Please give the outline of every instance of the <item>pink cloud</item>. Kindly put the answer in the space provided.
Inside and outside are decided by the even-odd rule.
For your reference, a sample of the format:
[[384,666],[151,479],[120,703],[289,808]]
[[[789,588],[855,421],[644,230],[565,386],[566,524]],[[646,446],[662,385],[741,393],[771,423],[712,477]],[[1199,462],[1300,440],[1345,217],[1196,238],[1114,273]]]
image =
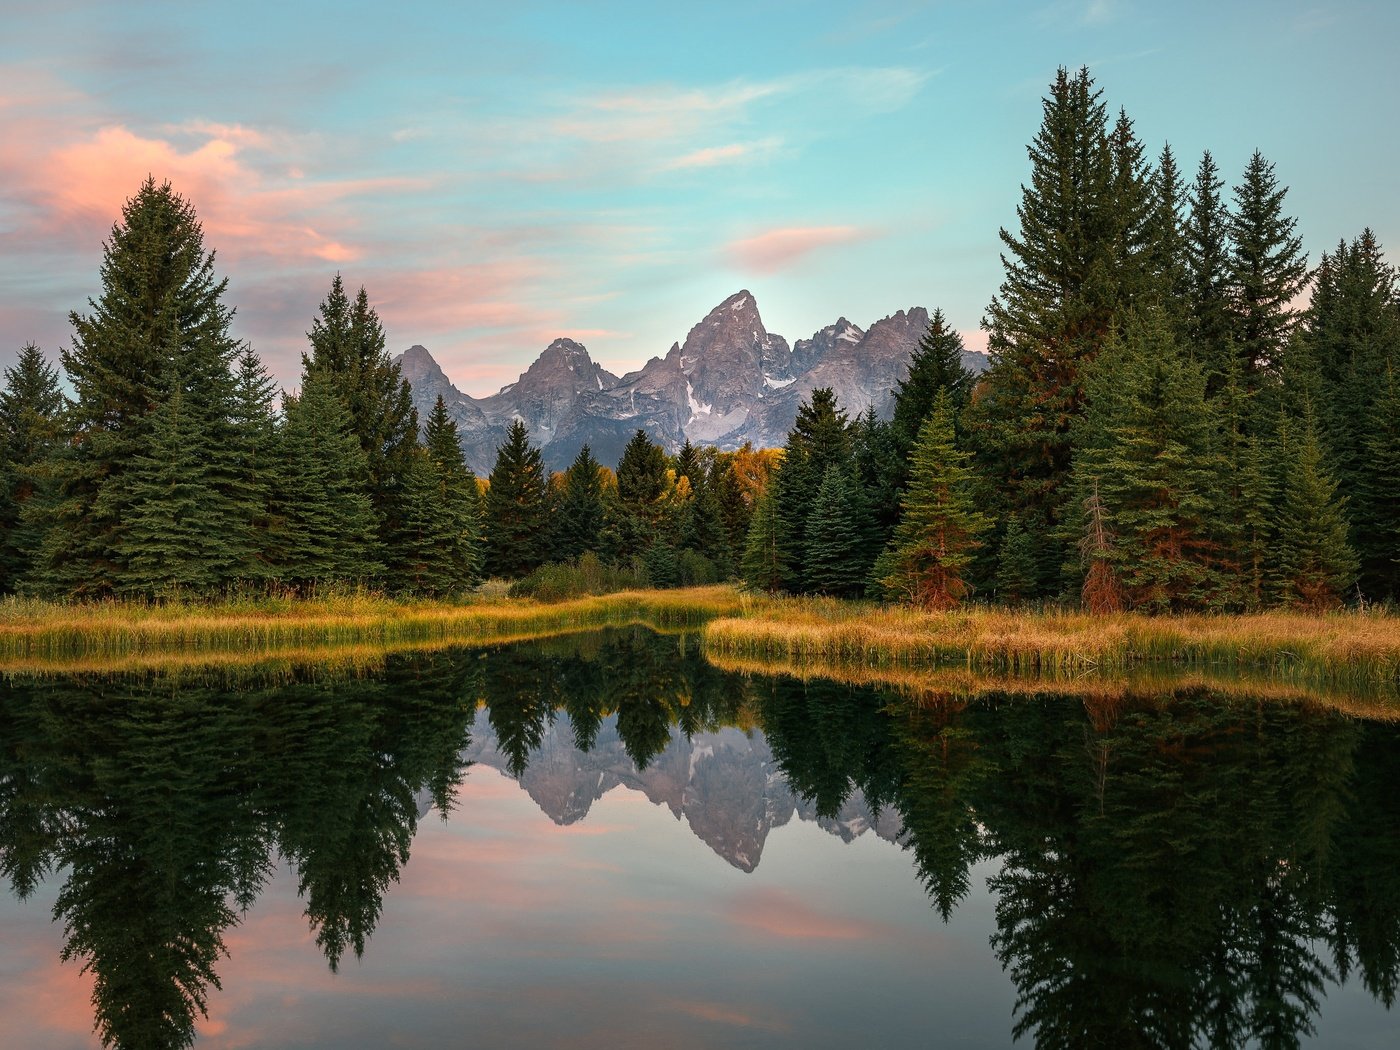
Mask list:
[[873,231],[849,225],[812,227],[791,227],[775,229],[750,237],[731,242],[727,247],[727,252],[740,266],[763,274],[774,273],[792,266],[808,255],[818,250],[868,239],[876,235]]
[[696,149],[673,158],[662,161],[657,167],[658,171],[681,171],[695,169],[704,169],[723,165],[756,160],[772,155],[783,143],[779,138],[770,138],[751,142],[738,142],[725,145]]

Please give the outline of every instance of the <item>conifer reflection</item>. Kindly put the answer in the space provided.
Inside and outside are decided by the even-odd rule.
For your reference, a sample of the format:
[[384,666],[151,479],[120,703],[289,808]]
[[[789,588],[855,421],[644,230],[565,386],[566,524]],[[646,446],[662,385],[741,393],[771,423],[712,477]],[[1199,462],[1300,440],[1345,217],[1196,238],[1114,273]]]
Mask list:
[[266,684],[215,676],[195,680],[141,676],[12,681],[0,687],[0,866],[18,896],[27,896],[47,871],[64,873],[54,912],[66,931],[62,956],[94,974],[95,1025],[106,1046],[160,1048],[190,1045],[224,949],[224,933],[254,901],[272,869],[275,850],[293,861],[316,936],[333,968],[346,948],[361,952],[380,912],[383,890],[398,877],[416,826],[416,793],[427,788],[444,803],[457,780],[475,693],[475,664],[458,667],[450,658],[393,659],[380,676]]

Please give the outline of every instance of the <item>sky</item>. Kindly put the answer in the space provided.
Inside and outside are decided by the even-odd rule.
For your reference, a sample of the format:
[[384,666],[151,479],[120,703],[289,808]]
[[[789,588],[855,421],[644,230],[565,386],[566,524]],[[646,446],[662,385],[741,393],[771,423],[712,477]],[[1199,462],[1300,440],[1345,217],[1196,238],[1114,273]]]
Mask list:
[[1058,66],[1088,65],[1113,112],[1124,107],[1152,154],[1169,141],[1188,174],[1209,148],[1232,186],[1256,147],[1274,164],[1311,260],[1370,225],[1395,261],[1400,255],[1400,138],[1394,134],[1400,88],[1400,3],[1379,2],[919,2],[569,3],[199,3],[0,0],[0,367],[31,339],[53,356],[71,340],[68,314],[98,294],[102,246],[122,205],[149,173],[192,201],[236,309],[235,332],[258,349],[279,381],[295,387],[307,329],[335,273],[366,290],[385,324],[392,353],[421,342],[463,391],[481,396],[513,380],[554,337],[571,336],[618,374],[662,354],[713,306],[742,287],[755,294],[767,328],[794,341],[843,316],[863,326],[909,306],[941,307],[972,349],[985,346],[979,320],[1002,277],[998,228],[1013,225],[1043,96]]

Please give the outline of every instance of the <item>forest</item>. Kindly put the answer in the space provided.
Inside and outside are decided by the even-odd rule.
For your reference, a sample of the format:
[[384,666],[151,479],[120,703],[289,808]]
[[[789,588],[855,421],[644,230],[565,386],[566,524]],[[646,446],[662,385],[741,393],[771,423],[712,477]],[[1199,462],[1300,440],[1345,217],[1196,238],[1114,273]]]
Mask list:
[[985,312],[992,366],[980,377],[961,366],[962,338],[937,309],[885,420],[871,410],[852,418],[827,389],[811,392],[782,450],[683,448],[671,455],[639,429],[614,470],[583,449],[567,471],[548,476],[523,424],[511,428],[488,479],[472,475],[443,401],[420,421],[366,288],[352,295],[337,274],[312,319],[297,392],[282,394],[254,350],[231,334],[234,311],[191,202],[151,177],[128,199],[103,248],[100,292],[71,317],[72,337],[56,368],[34,344],[23,347],[0,392],[0,592],[61,599],[206,599],[247,592],[309,595],[344,586],[434,598],[460,597],[488,577],[514,580],[513,593],[543,596],[741,580],[753,590],[884,600],[943,610],[968,602],[1162,613],[1385,605],[1400,599],[1400,306],[1396,272],[1370,229],[1340,241],[1311,268],[1274,167],[1257,150],[1230,191],[1208,151],[1188,179],[1168,145],[1153,158],[1126,112],[1112,115],[1088,70],[1060,70],[1045,99],[1013,230],[1001,230],[1004,279]]

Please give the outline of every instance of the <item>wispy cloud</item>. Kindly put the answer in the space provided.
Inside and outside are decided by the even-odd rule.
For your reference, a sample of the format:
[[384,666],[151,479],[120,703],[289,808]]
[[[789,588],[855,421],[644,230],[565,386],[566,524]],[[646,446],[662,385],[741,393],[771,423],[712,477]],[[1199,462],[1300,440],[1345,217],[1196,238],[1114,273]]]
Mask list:
[[663,162],[657,170],[672,171],[713,167],[744,162],[750,162],[770,156],[781,147],[781,139],[770,138],[754,142],[731,143],[723,146],[704,147]]
[[778,228],[730,242],[726,250],[730,257],[743,268],[762,274],[774,273],[791,267],[810,254],[819,250],[866,240],[878,235],[877,231],[848,225]]

